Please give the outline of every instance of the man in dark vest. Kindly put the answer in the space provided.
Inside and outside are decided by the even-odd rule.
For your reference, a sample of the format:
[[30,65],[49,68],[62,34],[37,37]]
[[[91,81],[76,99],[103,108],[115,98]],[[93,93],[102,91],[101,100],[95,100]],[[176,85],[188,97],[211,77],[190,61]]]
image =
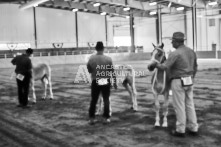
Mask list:
[[18,100],[19,104],[18,107],[27,108],[29,108],[28,103],[28,99],[29,91],[30,81],[32,77],[32,63],[29,57],[33,52],[34,51],[30,48],[29,47],[26,51],[26,54],[19,55],[15,57],[12,59],[11,63],[16,66],[15,70],[16,76],[17,85],[18,89]]

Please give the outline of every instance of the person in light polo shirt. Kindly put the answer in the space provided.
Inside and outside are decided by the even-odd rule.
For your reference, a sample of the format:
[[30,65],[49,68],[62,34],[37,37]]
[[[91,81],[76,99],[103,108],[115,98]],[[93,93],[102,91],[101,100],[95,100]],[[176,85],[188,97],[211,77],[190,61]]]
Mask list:
[[92,79],[91,88],[91,100],[90,104],[89,111],[90,124],[94,124],[96,120],[95,121],[95,116],[96,106],[99,96],[100,92],[102,94],[104,103],[104,110],[103,117],[105,118],[105,122],[108,123],[110,122],[110,100],[109,100],[111,85],[111,78],[113,78],[115,90],[117,88],[116,77],[114,73],[114,70],[112,60],[111,58],[105,55],[104,54],[104,47],[102,42],[97,42],[95,48],[97,52],[96,54],[91,56],[88,61],[87,66],[88,71],[91,75]]
[[34,51],[30,48],[29,47],[26,51],[26,54],[18,55],[12,59],[11,63],[16,66],[15,70],[16,76],[16,80],[18,88],[18,100],[19,104],[18,107],[29,108],[28,103],[28,99],[29,91],[30,81],[32,77],[32,63],[29,57],[33,52]]
[[172,38],[172,45],[176,50],[170,53],[168,58],[165,63],[162,64],[156,63],[156,67],[160,69],[169,69],[170,73],[171,85],[173,101],[173,105],[176,113],[176,129],[172,130],[171,134],[174,136],[181,137],[185,137],[185,132],[187,126],[187,128],[188,134],[193,135],[198,135],[198,126],[193,97],[193,80],[196,74],[197,70],[197,59],[196,54],[193,50],[188,47],[184,45],[185,35],[181,32],[174,32]]

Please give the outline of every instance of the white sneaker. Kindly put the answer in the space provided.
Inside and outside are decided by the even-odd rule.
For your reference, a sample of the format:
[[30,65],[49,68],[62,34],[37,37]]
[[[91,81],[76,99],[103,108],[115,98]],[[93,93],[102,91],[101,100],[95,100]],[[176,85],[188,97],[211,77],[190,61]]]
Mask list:
[[112,121],[110,119],[106,119],[106,122],[109,123]]
[[108,119],[106,119],[104,120],[104,124],[109,124],[111,121],[109,117]]
[[96,119],[90,119],[89,122],[90,125],[94,125],[97,121]]

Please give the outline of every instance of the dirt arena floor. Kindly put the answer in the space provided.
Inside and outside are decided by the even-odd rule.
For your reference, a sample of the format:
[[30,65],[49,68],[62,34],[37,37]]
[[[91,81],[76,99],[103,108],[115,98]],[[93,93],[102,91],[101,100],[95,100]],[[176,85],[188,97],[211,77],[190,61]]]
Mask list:
[[[136,78],[136,85],[138,93],[138,98],[139,112],[134,112],[130,110],[131,102],[127,93],[120,84],[118,90],[113,89],[111,95],[113,112],[110,124],[103,124],[101,121],[94,125],[88,125],[88,111],[90,99],[90,84],[80,83],[81,84],[74,83],[74,81],[79,65],[58,65],[52,66],[52,79],[54,96],[54,100],[45,99],[45,101],[41,100],[42,91],[40,82],[36,82],[37,96],[37,103],[28,109],[24,109],[16,107],[17,103],[17,87],[14,79],[10,79],[13,69],[0,69],[0,146],[3,147],[93,147],[221,147],[221,60],[210,59],[204,60],[198,60],[199,68],[195,81],[194,97],[199,125],[199,136],[193,137],[188,135],[184,138],[178,138],[170,136],[169,131],[175,126],[175,116],[173,108],[170,102],[168,118],[169,127],[166,129],[160,128],[156,129],[153,125],[155,116],[153,98],[150,85],[151,73],[147,71],[147,61],[118,62],[121,64],[130,64],[134,67],[136,71],[140,71],[145,74]],[[160,96],[161,102],[163,102],[163,98]]]

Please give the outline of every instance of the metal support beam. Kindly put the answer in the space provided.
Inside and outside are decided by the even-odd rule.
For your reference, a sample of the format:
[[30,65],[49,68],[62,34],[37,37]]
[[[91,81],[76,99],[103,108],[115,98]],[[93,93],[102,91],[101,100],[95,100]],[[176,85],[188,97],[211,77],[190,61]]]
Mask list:
[[180,5],[187,7],[192,7],[194,5],[198,7],[196,8],[205,8],[206,5],[204,1],[202,0],[164,0],[167,1],[172,2],[172,3]]
[[105,14],[105,36],[106,46],[108,46],[108,34],[107,21],[107,16]]
[[160,44],[162,43],[162,21],[161,10],[161,6],[159,3],[157,6],[157,14],[156,25],[157,39],[157,43]]
[[76,11],[75,15],[75,19],[76,33],[76,47],[77,49],[79,45],[78,44],[79,40],[78,39],[78,14],[77,16],[78,13]]
[[[187,28],[187,14],[185,10],[184,13],[184,33],[186,37],[187,35],[187,31],[188,33]],[[187,43],[187,42],[186,41],[186,43]]]
[[197,26],[196,22],[197,24],[196,19],[196,3],[194,4],[194,1],[195,0],[192,0],[192,1],[194,5],[193,4],[192,9],[192,21],[193,35],[193,50],[196,51],[197,49]]
[[130,14],[130,29],[131,43],[131,52],[135,52],[135,48],[134,37],[134,19],[133,14]]
[[33,11],[34,25],[34,34],[35,48],[39,47],[38,46],[37,41],[37,33],[36,20],[36,11],[35,7],[33,7]]

